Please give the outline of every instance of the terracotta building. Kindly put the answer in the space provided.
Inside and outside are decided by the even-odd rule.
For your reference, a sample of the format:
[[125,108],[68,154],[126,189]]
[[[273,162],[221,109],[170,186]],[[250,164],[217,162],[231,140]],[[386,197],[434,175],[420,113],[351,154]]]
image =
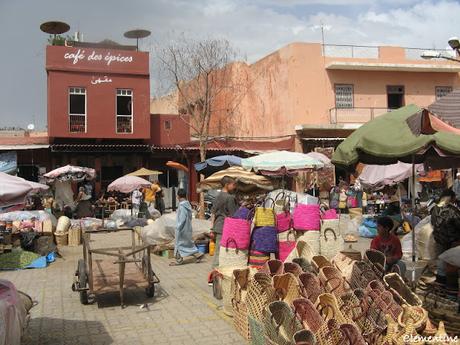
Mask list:
[[[273,137],[296,134],[303,139],[316,139],[308,146],[336,144],[333,139],[343,138],[360,125],[389,110],[412,103],[422,106],[428,105],[460,84],[460,67],[459,63],[442,60],[422,60],[423,49],[395,47],[372,47],[325,45],[313,43],[292,43],[252,64],[237,63],[237,68],[233,68],[236,80],[247,80],[247,86],[239,104],[232,113],[216,113],[212,121],[211,132],[217,136],[258,137]],[[166,102],[164,98],[152,102],[151,109],[158,107]]]

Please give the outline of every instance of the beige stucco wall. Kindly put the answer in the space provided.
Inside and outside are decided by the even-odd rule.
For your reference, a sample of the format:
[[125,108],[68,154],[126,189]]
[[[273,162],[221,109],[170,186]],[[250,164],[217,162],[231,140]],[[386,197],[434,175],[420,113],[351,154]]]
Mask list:
[[162,97],[152,99],[150,103],[150,114],[178,114],[178,92],[174,92],[170,94]]

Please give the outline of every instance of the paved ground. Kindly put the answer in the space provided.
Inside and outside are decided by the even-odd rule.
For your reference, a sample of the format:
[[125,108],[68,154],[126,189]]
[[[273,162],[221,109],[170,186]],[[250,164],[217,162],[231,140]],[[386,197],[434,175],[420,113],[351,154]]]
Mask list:
[[[211,259],[198,264],[193,263],[170,268],[168,259],[152,255],[154,269],[161,280],[154,298],[146,300],[143,291],[129,294],[127,301],[128,306],[123,310],[115,304],[119,302],[117,294],[105,296],[99,304],[81,305],[78,294],[70,290],[77,261],[81,256],[81,247],[74,248],[64,247],[61,251],[64,257],[58,260],[45,269],[28,270],[9,272],[0,272],[0,277],[13,281],[17,288],[29,294],[40,303],[32,309],[31,321],[23,340],[23,344],[98,344],[201,344],[243,344],[247,343],[234,330],[231,319],[224,315],[218,302],[212,296],[212,289],[206,283],[207,274],[211,265]],[[120,234],[109,234],[102,237],[102,246],[110,246]],[[148,308],[140,309],[141,304],[148,302]]]

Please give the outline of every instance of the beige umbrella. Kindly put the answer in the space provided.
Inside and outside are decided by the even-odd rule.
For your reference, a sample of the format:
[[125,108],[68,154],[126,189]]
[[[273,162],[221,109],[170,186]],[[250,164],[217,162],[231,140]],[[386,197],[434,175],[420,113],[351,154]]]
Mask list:
[[258,189],[266,190],[269,191],[274,189],[273,182],[265,176],[255,174],[254,172],[248,171],[241,167],[233,166],[215,173],[210,176],[198,184],[197,189],[198,192],[201,192],[212,189],[219,189],[222,187],[220,183],[221,179],[225,176],[232,177],[236,179],[238,186],[238,190],[245,192],[249,192]]
[[157,175],[162,174],[162,172],[155,170],[150,170],[145,168],[141,168],[141,169],[135,171],[128,174],[128,176],[144,176]]

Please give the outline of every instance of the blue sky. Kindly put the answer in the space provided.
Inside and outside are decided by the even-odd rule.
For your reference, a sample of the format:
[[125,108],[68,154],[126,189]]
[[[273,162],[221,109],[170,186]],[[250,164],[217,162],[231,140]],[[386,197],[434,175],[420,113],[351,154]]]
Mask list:
[[[86,41],[98,41],[107,38],[123,43],[129,43],[122,36],[124,31],[137,27],[152,30],[152,36],[143,42],[143,48],[151,51],[151,60],[155,60],[155,47],[163,45],[181,33],[197,37],[223,37],[229,40],[250,63],[293,41],[320,42],[321,34],[314,27],[322,23],[328,27],[325,33],[325,43],[373,45],[385,44],[429,48],[446,48],[448,37],[460,35],[457,17],[460,12],[459,1],[367,0],[130,0],[60,0],[0,0],[0,75],[2,79],[0,94],[0,126],[20,125],[25,126],[33,121],[38,129],[46,126],[46,74],[44,68],[44,50],[47,37],[39,29],[40,23],[49,20],[61,20],[70,24],[71,32],[82,31]],[[156,92],[156,71],[152,69],[152,92]]]

